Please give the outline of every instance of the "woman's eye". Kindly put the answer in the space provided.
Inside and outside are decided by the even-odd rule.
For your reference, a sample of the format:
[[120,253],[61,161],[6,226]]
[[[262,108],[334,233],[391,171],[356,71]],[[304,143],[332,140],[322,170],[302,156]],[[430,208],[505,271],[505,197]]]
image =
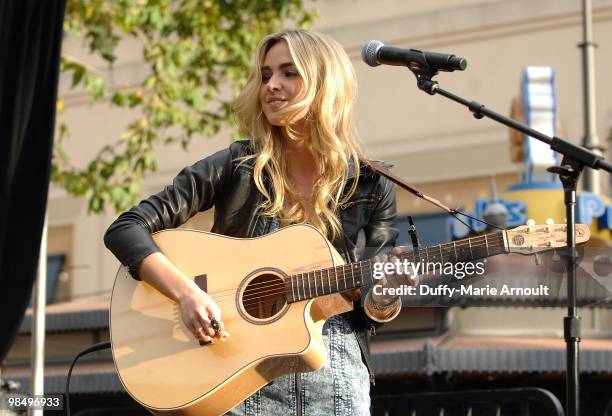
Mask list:
[[261,78],[263,82],[269,81],[268,80],[272,77],[268,74],[262,74],[262,78]]
[[288,77],[294,77],[299,76],[299,73],[295,71],[289,71],[285,73],[285,76]]

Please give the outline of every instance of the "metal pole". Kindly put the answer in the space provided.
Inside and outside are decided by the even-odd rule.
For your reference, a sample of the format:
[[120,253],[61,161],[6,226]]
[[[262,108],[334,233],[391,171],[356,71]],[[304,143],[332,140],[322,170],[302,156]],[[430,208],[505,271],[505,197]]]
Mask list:
[[[46,288],[47,280],[47,216],[46,213],[40,247],[39,259],[37,277],[34,287],[33,298],[33,307],[31,337],[31,348],[32,352],[31,363],[31,378],[30,391],[32,395],[44,395],[44,389],[45,325]],[[43,410],[39,409],[29,411],[29,416],[43,416]]]
[[[582,49],[583,79],[584,129],[585,130],[584,137],[583,146],[591,150],[600,155],[602,154],[602,150],[596,130],[596,111],[594,65],[594,50],[596,45],[592,40],[592,11],[591,0],[583,0],[583,43],[577,45]],[[599,172],[591,169],[586,169],[584,173],[583,190],[591,192],[601,195]]]
[[576,258],[575,239],[576,235],[574,226],[575,222],[576,188],[576,183],[575,179],[571,187],[564,182],[564,195],[566,207],[568,256],[567,261],[567,290],[568,314],[564,320],[564,336],[566,344],[566,416],[580,416],[580,378],[579,345],[581,338],[581,319],[578,315],[576,292],[576,269],[575,264]]

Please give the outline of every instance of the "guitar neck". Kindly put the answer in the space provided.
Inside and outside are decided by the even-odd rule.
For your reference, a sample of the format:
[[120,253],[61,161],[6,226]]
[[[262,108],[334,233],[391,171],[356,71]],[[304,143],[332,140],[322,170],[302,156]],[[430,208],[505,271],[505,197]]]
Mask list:
[[[374,263],[371,259],[339,266],[302,273],[290,276],[286,285],[286,295],[289,303],[295,302],[372,285],[376,279],[374,277]],[[401,262],[407,261],[413,264],[422,263],[425,271],[428,264],[467,262],[509,252],[505,230],[447,243],[429,246],[401,253],[398,257]]]

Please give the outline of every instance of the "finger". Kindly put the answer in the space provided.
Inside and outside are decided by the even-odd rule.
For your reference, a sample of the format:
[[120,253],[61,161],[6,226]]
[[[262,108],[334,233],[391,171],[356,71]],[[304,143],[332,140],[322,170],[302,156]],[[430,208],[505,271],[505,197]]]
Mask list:
[[205,306],[206,309],[209,317],[213,317],[219,321],[220,321],[221,317],[221,311],[220,309],[212,299],[209,299]]
[[214,323],[213,321],[213,325],[215,324],[217,325],[216,332],[216,336],[220,339],[224,341],[225,341],[229,334],[225,329],[223,323],[217,322],[216,319]]
[[192,324],[188,325],[187,324],[187,329],[189,330],[196,340],[203,338],[200,336],[198,328],[196,327]]
[[213,302],[211,300],[211,302],[207,304],[206,308],[209,319],[210,318],[215,320],[218,326],[218,327],[222,327],[223,323],[221,317],[221,311],[219,307]]
[[198,338],[207,343],[211,342],[212,341],[212,337],[211,337],[204,332],[205,331],[204,328],[200,327],[198,329],[198,334],[199,334]]
[[215,332],[214,336],[220,338],[218,339],[224,340],[230,335],[224,328],[224,324],[221,318],[221,311],[219,307],[211,301],[207,306],[207,310],[211,321],[211,326]]
[[201,340],[208,343],[212,340],[211,337],[207,336],[204,332],[204,330],[201,325],[197,322],[190,325],[189,328],[192,333],[196,339]]
[[214,330],[215,328],[215,336],[224,341],[225,341],[229,334],[225,329],[224,325],[222,322],[218,322],[215,318],[211,318],[211,321],[212,325]]
[[192,321],[190,318],[189,320],[187,316],[181,316],[181,320],[183,324],[186,331],[192,334],[192,335],[196,340],[199,339],[198,333],[195,326],[194,326]]
[[209,319],[206,328],[206,334],[211,337],[215,337],[216,333],[216,331],[212,324],[212,321],[211,323]]
[[212,328],[214,329],[216,334],[217,333],[221,330],[222,326],[222,324],[217,321],[213,316],[212,318],[210,318]]
[[418,285],[419,281],[420,280],[418,275],[412,274],[408,276],[408,284],[411,286],[415,287]]
[[378,262],[382,263],[386,263],[388,260],[388,256],[385,254],[380,254],[374,257],[374,259]]
[[212,327],[211,321],[205,308],[200,308],[198,311],[197,316],[199,325],[203,328],[203,330],[204,334],[208,336],[213,337],[215,336],[215,331]]

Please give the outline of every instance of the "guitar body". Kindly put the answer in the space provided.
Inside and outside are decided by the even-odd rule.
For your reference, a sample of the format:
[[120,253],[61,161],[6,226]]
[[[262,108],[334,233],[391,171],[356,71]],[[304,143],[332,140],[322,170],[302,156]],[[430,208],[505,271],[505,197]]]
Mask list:
[[121,382],[130,395],[149,410],[160,415],[219,415],[225,413],[272,380],[287,373],[317,370],[324,365],[326,354],[321,335],[322,326],[329,317],[352,310],[352,303],[339,293],[288,304],[282,291],[283,279],[291,275],[343,264],[342,259],[321,233],[309,225],[293,225],[264,237],[249,239],[239,239],[205,232],[179,229],[163,231],[152,236],[165,255],[183,272],[190,277],[213,298],[222,310],[222,319],[230,335],[225,342],[217,340],[202,346],[182,323],[178,306],[149,285],[135,280],[122,268],[115,281],[111,300],[110,325],[113,358]]

